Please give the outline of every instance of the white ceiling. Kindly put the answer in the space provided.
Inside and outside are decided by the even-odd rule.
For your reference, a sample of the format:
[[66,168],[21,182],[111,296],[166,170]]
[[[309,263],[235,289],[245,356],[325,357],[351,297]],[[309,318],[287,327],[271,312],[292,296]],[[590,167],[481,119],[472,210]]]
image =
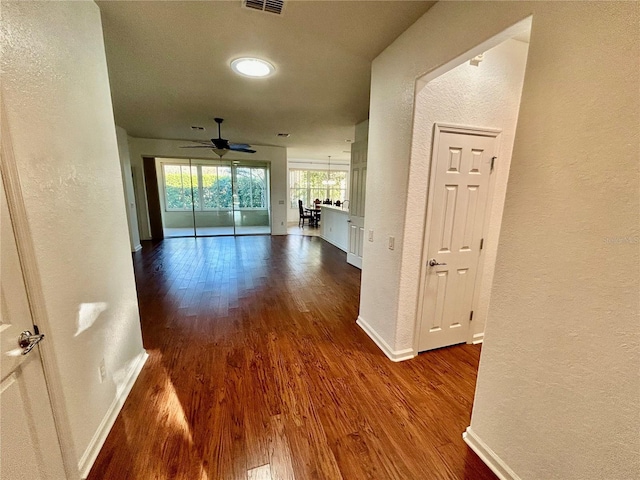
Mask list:
[[[281,16],[242,8],[241,0],[227,1],[98,1],[101,10],[116,123],[135,137],[202,140],[217,136],[213,117],[224,117],[222,136],[234,142],[288,147],[288,158],[327,159],[348,159],[350,146],[345,140],[353,140],[354,125],[368,118],[370,62],[436,2],[418,1],[286,1]],[[242,56],[255,56],[271,61],[278,71],[270,78],[254,79],[238,76],[229,69],[230,60]],[[206,126],[206,132],[192,132],[191,125]],[[292,133],[288,140],[275,137],[278,132]]]

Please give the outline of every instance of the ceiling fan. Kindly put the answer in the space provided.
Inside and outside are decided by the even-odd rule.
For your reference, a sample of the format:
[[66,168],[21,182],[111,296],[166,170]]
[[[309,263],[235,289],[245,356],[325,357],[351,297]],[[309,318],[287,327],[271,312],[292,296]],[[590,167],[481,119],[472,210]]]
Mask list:
[[243,152],[248,153],[255,153],[256,151],[250,148],[251,146],[247,144],[230,143],[228,140],[221,137],[221,125],[224,120],[221,118],[214,118],[214,120],[218,125],[218,138],[213,138],[208,142],[196,141],[202,145],[187,146],[183,146],[179,148],[205,148],[212,149],[221,158],[229,151]]

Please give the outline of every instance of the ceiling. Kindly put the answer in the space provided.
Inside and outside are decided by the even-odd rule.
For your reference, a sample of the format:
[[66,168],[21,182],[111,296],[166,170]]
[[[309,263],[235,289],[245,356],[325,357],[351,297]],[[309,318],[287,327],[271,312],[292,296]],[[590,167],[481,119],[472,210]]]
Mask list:
[[[288,147],[288,158],[319,159],[349,159],[347,140],[353,140],[354,125],[368,118],[371,61],[436,2],[420,1],[285,1],[282,16],[243,8],[241,0],[228,1],[97,1],[101,11],[116,123],[135,137],[200,140],[218,136],[213,117],[223,117],[222,136],[234,142]],[[230,61],[240,56],[254,56],[268,60],[276,66],[276,74],[260,79],[237,76],[229,67]],[[192,131],[194,125],[207,127],[205,132]],[[278,132],[291,133],[289,138],[276,138]]]

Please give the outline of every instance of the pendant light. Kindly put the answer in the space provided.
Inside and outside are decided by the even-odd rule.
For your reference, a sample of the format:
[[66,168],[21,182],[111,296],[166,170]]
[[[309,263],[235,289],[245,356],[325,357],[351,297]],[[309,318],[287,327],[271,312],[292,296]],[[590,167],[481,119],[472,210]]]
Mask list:
[[331,156],[328,156],[329,161],[328,172],[328,180],[326,180],[322,181],[322,184],[331,186],[336,184],[336,181],[331,178]]

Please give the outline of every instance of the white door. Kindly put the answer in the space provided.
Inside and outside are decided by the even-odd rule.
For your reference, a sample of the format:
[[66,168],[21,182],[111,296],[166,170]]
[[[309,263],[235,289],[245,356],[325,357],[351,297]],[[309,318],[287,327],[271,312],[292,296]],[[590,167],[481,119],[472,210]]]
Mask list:
[[349,241],[347,255],[347,262],[361,269],[362,267],[362,254],[364,242],[364,224],[366,189],[367,155],[368,141],[354,142],[351,149],[349,216],[348,222],[349,226]]
[[431,166],[430,190],[428,203],[422,285],[419,351],[432,349],[468,341],[473,299],[483,239],[483,232],[489,206],[492,166],[496,152],[498,131],[445,126],[436,123]]
[[23,349],[18,346],[19,335],[24,331],[34,332],[28,299],[3,185],[0,180],[0,340],[1,351],[0,368],[0,478],[9,480],[46,479],[58,480],[66,478],[45,381],[39,350],[37,345],[27,355],[22,355]]

